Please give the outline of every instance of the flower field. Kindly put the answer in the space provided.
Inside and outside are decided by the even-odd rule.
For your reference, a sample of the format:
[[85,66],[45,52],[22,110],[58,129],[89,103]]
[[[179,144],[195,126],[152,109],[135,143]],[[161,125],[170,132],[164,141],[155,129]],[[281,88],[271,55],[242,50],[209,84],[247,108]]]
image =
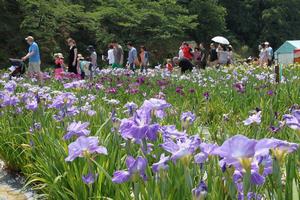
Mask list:
[[82,199],[165,199],[169,200],[202,199],[222,200],[227,199],[282,199],[291,200],[300,198],[300,152],[299,147],[300,135],[300,66],[291,66],[283,69],[283,76],[280,84],[275,83],[274,69],[241,66],[193,72],[185,75],[169,74],[157,69],[151,70],[147,76],[120,69],[112,71],[108,69],[100,71],[93,80],[77,80],[63,79],[58,81],[47,76],[43,87],[39,87],[35,80],[22,78],[10,80],[6,74],[2,74],[0,90],[0,158],[6,162],[9,169],[21,172],[27,179],[27,184],[38,192],[41,199]]

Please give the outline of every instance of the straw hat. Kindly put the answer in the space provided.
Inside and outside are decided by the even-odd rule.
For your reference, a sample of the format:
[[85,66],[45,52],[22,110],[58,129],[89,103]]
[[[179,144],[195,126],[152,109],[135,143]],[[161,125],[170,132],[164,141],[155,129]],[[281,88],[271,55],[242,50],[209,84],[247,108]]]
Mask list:
[[62,53],[55,53],[54,56],[54,58],[59,58],[64,59],[64,57]]
[[58,57],[62,59],[64,59],[64,57],[62,53],[58,53]]

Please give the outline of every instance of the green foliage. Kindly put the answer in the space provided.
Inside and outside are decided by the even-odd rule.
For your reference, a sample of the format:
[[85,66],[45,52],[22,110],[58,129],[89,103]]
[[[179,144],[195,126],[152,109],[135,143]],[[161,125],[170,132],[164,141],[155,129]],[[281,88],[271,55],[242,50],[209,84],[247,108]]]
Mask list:
[[250,46],[255,54],[257,54],[257,47],[260,42],[269,41],[275,49],[281,45],[286,40],[298,39],[298,33],[300,30],[300,23],[298,19],[300,10],[300,1],[296,0],[287,1],[285,0],[242,0],[244,1],[236,0],[219,0],[220,4],[226,8],[228,13],[226,17],[227,27],[241,43]]
[[[100,1],[93,0],[89,1],[71,0],[67,1],[53,0],[17,0],[12,8],[9,3],[3,2],[8,7],[6,12],[12,12],[17,9],[18,15],[23,18],[12,25],[5,22],[2,22],[7,26],[22,30],[22,38],[28,34],[33,35],[37,40],[40,46],[44,63],[50,63],[54,52],[60,51],[65,52],[67,51],[65,40],[69,37],[73,37],[76,41],[82,54],[87,53],[85,49],[90,44],[97,46],[98,53],[105,53],[108,44],[115,38],[122,44],[129,40],[135,42],[137,45],[142,44],[147,46],[154,52],[160,50],[158,47],[163,46],[172,51],[174,44],[179,45],[179,41],[185,35],[186,31],[195,28],[197,24],[192,22],[196,17],[188,15],[188,10],[177,4],[175,0],[148,1],[138,0],[133,1],[127,0],[118,0],[112,1],[108,0]],[[4,28],[3,32],[9,35],[12,30]],[[169,51],[168,50],[157,58],[160,59],[167,55]],[[23,42],[19,41],[15,45],[19,45]],[[22,46],[24,49],[25,41]]]
[[80,52],[85,55],[87,46],[91,44],[96,46],[98,54],[106,53],[107,45],[115,38],[124,46],[125,42],[131,40],[137,45],[146,45],[151,52],[151,58],[161,62],[163,58],[174,56],[182,40],[192,40],[209,43],[211,38],[217,35],[225,35],[234,46],[236,51],[241,51],[239,47],[245,45],[249,47],[249,54],[257,55],[257,47],[259,43],[268,40],[275,49],[284,41],[290,39],[297,39],[300,25],[298,19],[300,7],[300,1],[296,0],[287,1],[283,0],[146,0],[37,0],[13,0],[9,1],[1,0],[0,27],[1,40],[0,59],[1,67],[5,67],[8,57],[20,57],[25,54],[27,48],[24,37],[30,34],[36,37],[42,52],[42,60],[44,64],[52,63],[52,54],[59,51],[65,53],[68,49],[65,42],[68,37],[73,37],[77,42]]
[[191,32],[191,34],[192,38],[196,40],[197,42],[210,41],[211,38],[217,35],[221,35],[225,32],[226,26],[225,19],[226,13],[226,9],[218,4],[218,1],[214,0],[192,0],[188,5],[190,13],[198,16],[197,19],[198,25],[196,29]]
[[[71,92],[79,99],[74,106],[81,108],[86,102],[86,96],[91,94],[95,96],[95,101],[90,103],[92,109],[96,111],[95,116],[90,116],[83,112],[73,117],[69,116],[61,122],[54,121],[53,114],[57,114],[57,110],[48,106],[51,102],[45,101],[42,97],[37,110],[31,112],[25,108],[25,103],[18,104],[18,108],[23,108],[23,113],[16,113],[13,106],[1,107],[0,130],[0,157],[13,169],[21,170],[28,178],[28,184],[35,189],[47,199],[53,200],[120,199],[133,199],[133,182],[121,184],[113,184],[110,177],[114,171],[126,168],[125,161],[128,152],[133,156],[142,155],[148,159],[147,174],[149,178],[147,182],[139,181],[135,182],[140,185],[140,197],[135,199],[147,200],[160,199],[180,200],[191,199],[191,190],[203,179],[207,183],[208,189],[207,200],[236,199],[236,189],[232,179],[233,167],[228,168],[224,174],[219,167],[219,158],[211,156],[201,168],[192,161],[188,163],[178,160],[175,164],[170,160],[168,170],[156,176],[151,170],[151,165],[159,160],[159,155],[164,152],[159,146],[162,142],[161,133],[157,141],[153,142],[153,150],[150,155],[143,155],[140,148],[140,144],[133,143],[124,146],[125,141],[117,130],[112,129],[114,125],[111,120],[111,106],[104,102],[103,97],[120,100],[120,104],[116,106],[117,117],[121,119],[128,117],[123,108],[124,104],[132,101],[142,106],[144,100],[155,96],[162,91],[166,96],[167,102],[171,103],[172,107],[167,109],[165,118],[156,122],[163,125],[175,125],[179,131],[183,129],[180,117],[181,112],[191,111],[196,114],[197,120],[185,131],[190,135],[198,134],[203,141],[220,144],[226,139],[236,134],[241,134],[257,139],[273,137],[291,142],[300,143],[300,138],[296,131],[286,127],[276,133],[269,131],[270,125],[276,125],[293,104],[299,102],[299,95],[300,79],[292,79],[300,75],[299,66],[294,66],[284,69],[284,75],[288,82],[276,85],[270,83],[270,79],[258,80],[257,76],[264,74],[270,77],[274,71],[270,68],[265,68],[249,66],[228,67],[220,70],[207,70],[200,73],[188,74],[185,79],[176,78],[162,79],[160,73],[152,77],[144,77],[145,82],[137,87],[140,92],[133,94],[128,93],[128,89],[142,76],[136,75],[130,77],[123,75],[102,75],[94,79],[91,83],[99,83],[104,77],[103,88],[99,90],[94,87],[84,87],[80,89],[65,89],[62,83],[53,79],[45,80],[45,86],[49,87],[46,93],[53,97],[57,96],[57,91]],[[96,155],[92,171],[100,174],[93,185],[84,185],[81,176],[87,173],[89,166],[84,158],[78,158],[72,162],[65,162],[68,152],[68,146],[75,138],[68,141],[62,139],[69,124],[73,121],[89,122],[90,136],[99,136],[99,143],[108,148],[108,156]],[[289,199],[299,196],[298,190],[300,182],[299,166],[300,150],[287,157],[284,164],[274,169],[274,173],[267,178],[265,184],[260,186],[251,185],[253,191],[263,195],[265,199],[272,199],[278,196],[287,197],[281,199]],[[244,126],[242,121],[249,117],[249,112],[257,107],[262,108],[262,122],[258,125]],[[224,78],[237,73],[239,78],[248,77],[245,93],[239,94],[232,86],[236,82],[235,77]],[[19,82],[14,95],[33,90],[34,86],[26,88],[23,83],[31,83],[27,78]],[[42,128],[32,133],[28,132],[35,122],[40,123]],[[104,91],[112,87],[117,89],[117,94],[109,94]],[[158,81],[170,81],[163,89],[159,86]],[[180,96],[175,90],[180,86],[185,94]],[[210,97],[208,101],[203,97],[203,93],[209,91]],[[269,90],[273,90],[274,96],[266,95]],[[274,112],[278,113],[277,119],[274,118]],[[228,116],[224,121],[224,114]],[[195,92],[190,92],[191,87]],[[0,90],[4,90],[1,84]],[[103,173],[104,169],[108,174]]]

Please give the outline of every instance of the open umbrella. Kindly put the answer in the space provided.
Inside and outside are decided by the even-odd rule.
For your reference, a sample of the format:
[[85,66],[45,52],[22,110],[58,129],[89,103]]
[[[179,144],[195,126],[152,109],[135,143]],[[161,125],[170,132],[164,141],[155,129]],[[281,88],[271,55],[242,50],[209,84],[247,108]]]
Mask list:
[[215,36],[217,37],[212,38],[212,42],[213,41],[217,43],[228,45],[231,43],[224,37],[220,36]]

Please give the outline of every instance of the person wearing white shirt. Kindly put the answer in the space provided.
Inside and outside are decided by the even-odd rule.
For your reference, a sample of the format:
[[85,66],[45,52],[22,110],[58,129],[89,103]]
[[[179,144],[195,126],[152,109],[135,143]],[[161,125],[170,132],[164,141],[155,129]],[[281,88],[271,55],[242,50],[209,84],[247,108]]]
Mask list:
[[266,47],[268,56],[268,66],[271,66],[273,62],[273,50],[269,43],[270,42],[265,42]]
[[113,65],[115,61],[114,60],[114,49],[113,45],[109,45],[108,56],[107,58],[108,60],[109,65],[112,66]]

